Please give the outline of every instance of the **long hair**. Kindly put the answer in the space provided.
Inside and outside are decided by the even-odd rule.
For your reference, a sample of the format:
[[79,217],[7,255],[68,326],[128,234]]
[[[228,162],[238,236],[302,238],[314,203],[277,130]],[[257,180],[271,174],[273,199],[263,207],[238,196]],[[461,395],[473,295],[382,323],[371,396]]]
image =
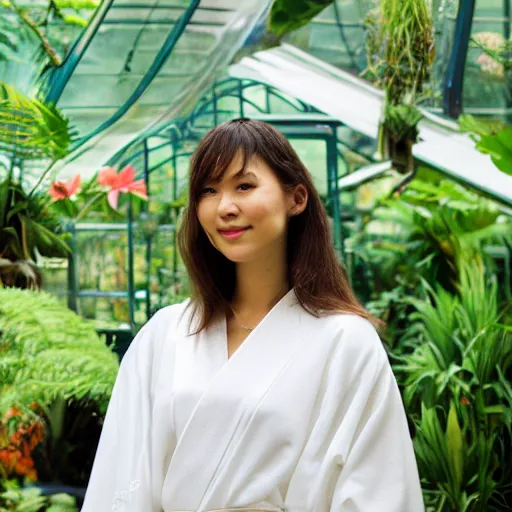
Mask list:
[[189,184],[189,203],[183,214],[178,234],[178,246],[191,281],[192,295],[190,305],[194,308],[191,318],[198,316],[197,333],[208,327],[216,316],[229,311],[229,302],[233,297],[236,284],[235,263],[229,260],[211,244],[198,220],[197,207],[204,184],[210,179],[219,179],[237,154],[242,154],[244,169],[251,157],[259,157],[274,171],[284,190],[292,190],[301,183],[307,189],[308,199],[305,211],[289,219],[287,237],[287,248],[288,278],[290,286],[294,288],[299,303],[307,311],[317,317],[340,312],[356,314],[368,319],[372,319],[356,298],[345,272],[338,261],[331,241],[329,220],[321,200],[313,184],[310,174],[284,135],[272,126],[260,121],[245,119],[237,119],[219,125],[206,134],[199,144],[191,160]]

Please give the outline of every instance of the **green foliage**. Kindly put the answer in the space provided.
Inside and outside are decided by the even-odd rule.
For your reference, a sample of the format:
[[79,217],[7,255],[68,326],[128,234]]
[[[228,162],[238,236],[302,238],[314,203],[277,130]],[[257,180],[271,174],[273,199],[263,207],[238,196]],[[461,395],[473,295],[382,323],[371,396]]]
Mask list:
[[50,496],[43,496],[40,489],[36,488],[25,488],[23,489],[10,489],[0,493],[0,512],[77,512],[77,507],[75,498],[65,494],[57,494]]
[[74,136],[74,132],[70,128],[68,119],[55,107],[47,105],[35,99],[29,98],[7,84],[0,82],[0,150],[9,155],[15,155],[25,160],[48,158],[54,161],[62,158],[67,155]]
[[472,115],[464,115],[459,118],[459,123],[462,130],[467,132],[471,132],[473,140],[475,140],[477,149],[484,154],[489,154],[496,167],[508,175],[512,175],[512,127],[498,122],[489,122],[475,119]]
[[510,464],[512,445],[512,338],[510,298],[506,283],[497,280],[495,263],[487,250],[489,245],[506,249],[512,242],[511,218],[497,205],[425,169],[420,169],[417,177],[399,197],[385,198],[367,220],[362,232],[352,237],[348,249],[370,270],[364,280],[372,290],[375,299],[368,304],[368,309],[385,320],[389,326],[381,335],[387,343],[408,416],[415,427],[414,443],[427,510],[439,512],[499,512],[512,509],[512,468]]
[[416,142],[418,135],[418,131],[417,126],[419,122],[423,117],[420,111],[414,106],[405,104],[393,105],[388,104],[386,110],[384,124],[386,130],[394,141],[399,141],[405,139]]
[[505,509],[499,502],[511,504],[512,490],[505,468],[510,457],[510,434],[512,427],[512,389],[509,383],[512,373],[512,333],[502,327],[500,323],[506,312],[500,308],[498,301],[498,287],[495,277],[487,273],[480,258],[470,262],[458,261],[460,275],[458,289],[453,294],[437,286],[435,291],[424,281],[427,299],[409,298],[416,310],[410,315],[410,334],[405,342],[397,346],[394,352],[398,361],[393,367],[403,387],[403,396],[407,411],[417,424],[415,443],[417,459],[431,505],[442,511],[496,511]]
[[48,209],[50,198],[38,193],[29,198],[21,186],[12,180],[12,175],[10,174],[0,185],[0,285],[13,286],[24,288],[38,288],[41,283],[40,273],[35,264],[38,254],[49,257],[63,257],[68,255],[69,249],[62,236],[56,234],[60,222]]
[[[503,245],[505,241],[512,242],[512,228],[510,219],[501,214],[497,206],[458,185],[448,181],[437,182],[427,175],[425,180],[418,179],[412,182],[400,197],[382,200],[362,232],[352,238],[353,251],[362,253],[376,279],[375,292],[391,291],[397,284],[406,283],[414,290],[423,278],[429,283],[438,283],[446,289],[453,290],[458,280],[457,259],[463,254],[469,258],[482,252],[484,244],[491,242]],[[385,235],[388,225],[392,232]]]
[[365,20],[365,25],[367,29],[367,44],[368,66],[366,74],[386,91],[387,102],[392,105],[403,103],[411,104],[421,92],[430,75],[430,69],[433,56],[433,21],[428,2],[424,0],[380,0],[380,6],[370,11]]
[[2,385],[0,396],[0,416],[12,407],[31,412],[30,405],[34,402],[45,408],[51,407],[57,400],[93,401],[104,411],[108,403],[118,368],[117,356],[99,339],[92,325],[62,305],[53,297],[45,293],[11,289],[0,289],[0,352],[2,356],[0,363],[0,381]]
[[404,173],[414,173],[414,161],[412,155],[412,146],[416,141],[418,133],[417,126],[422,116],[415,107],[422,99],[429,78],[434,54],[433,20],[430,6],[428,0],[380,0],[379,6],[369,11],[365,19],[366,38],[367,67],[363,75],[385,90],[386,105],[378,136],[378,151],[382,158],[391,159],[396,169]]
[[315,17],[319,14],[328,6],[333,3],[333,0],[275,0],[272,6],[268,21],[269,30],[280,37],[309,23]]
[[[30,33],[33,42],[32,46],[36,52],[44,55],[44,64],[48,61],[54,66],[60,66],[63,61],[63,55],[67,54],[69,40],[74,41],[80,30],[86,26],[90,17],[100,3],[94,0],[51,0],[44,2],[25,5],[18,5],[17,0],[3,0],[0,4],[0,8],[4,11],[2,15],[9,24],[18,26],[18,32],[22,31]],[[11,28],[0,25],[0,40],[2,34],[9,34],[13,33]],[[12,57],[17,58],[17,49],[11,48],[16,50]],[[75,26],[77,30],[75,34],[72,33]]]
[[11,24],[2,16],[0,16],[0,62],[7,62],[12,59],[15,59],[19,43],[19,36],[16,32],[11,29]]

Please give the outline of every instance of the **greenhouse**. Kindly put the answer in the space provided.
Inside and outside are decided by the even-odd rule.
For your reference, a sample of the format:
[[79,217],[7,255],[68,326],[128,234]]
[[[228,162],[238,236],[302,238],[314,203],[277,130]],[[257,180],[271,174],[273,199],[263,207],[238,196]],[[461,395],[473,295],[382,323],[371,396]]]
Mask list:
[[[199,171],[209,134],[223,126],[267,126],[283,135],[309,173],[326,215],[333,254],[361,310],[374,324],[398,388],[406,430],[396,442],[412,443],[425,512],[507,512],[512,504],[512,0],[3,0],[0,4],[0,511],[53,512],[102,510],[97,493],[103,450],[116,457],[106,435],[112,435],[114,407],[121,410],[122,400],[112,394],[130,374],[129,389],[146,370],[141,358],[131,375],[128,367],[144,337],[168,310],[211,287],[213,295],[225,294],[190,262],[220,262],[200,244],[184,254],[189,214],[197,209],[198,226],[215,194],[194,195],[194,170]],[[258,500],[244,501],[258,486],[238,488],[238,478],[226,476],[245,437],[238,433],[257,422],[243,415],[233,428],[233,438],[214,469],[215,450],[190,454],[181,462],[191,474],[168,484],[185,450],[167,448],[159,467],[154,454],[158,428],[145,425],[144,407],[154,422],[162,379],[128,420],[119,419],[119,445],[137,421],[156,432],[146,448],[134,437],[132,450],[140,449],[140,467],[158,466],[163,489],[152,490],[152,502],[143,502],[144,477],[108,467],[119,487],[105,490],[107,510],[174,512],[188,510],[418,512],[412,501],[357,501],[345,479],[371,496],[368,477],[349,450],[305,469],[306,478],[292,476]],[[243,342],[247,357],[276,317],[276,301],[244,334],[213,381],[243,361],[243,350],[230,360]],[[329,463],[338,468],[340,477],[327,498],[293,502],[296,488],[313,486]],[[319,259],[285,288],[299,290],[326,270]],[[169,496],[182,479],[199,493],[187,506]],[[175,368],[177,381],[185,375],[203,385],[189,353]],[[280,432],[265,429],[263,444],[283,453],[295,442],[279,439]],[[316,376],[313,369],[297,384],[296,401],[305,403]],[[334,370],[326,371],[318,390],[339,388],[340,405],[351,390],[330,383]],[[200,425],[218,422],[222,431],[231,429],[222,405]],[[260,379],[259,360],[256,352],[241,380]],[[201,231],[216,253],[244,242],[217,242]],[[298,472],[310,446],[305,439],[292,466]],[[294,274],[291,237],[285,245],[288,276]],[[332,448],[350,414],[341,417],[338,433],[318,444]],[[261,472],[248,448],[246,456],[255,482]],[[323,241],[314,231],[306,242],[313,252]],[[172,425],[181,423],[172,389]],[[299,425],[300,417],[287,418],[283,407],[279,421]],[[316,287],[310,298],[322,303],[323,288]],[[206,473],[193,478],[193,458]],[[202,493],[201,482],[211,469],[214,476]],[[371,418],[357,423],[363,437]],[[364,386],[364,372],[350,386]],[[380,459],[369,457],[367,464],[378,468]],[[378,478],[387,487],[384,465]],[[318,342],[320,328],[306,341]],[[278,387],[273,380],[262,396]],[[118,465],[131,446],[123,446]],[[327,398],[311,410],[322,411]],[[386,492],[400,493],[400,483]],[[392,464],[399,475],[398,454]],[[285,375],[288,362],[275,375]]]

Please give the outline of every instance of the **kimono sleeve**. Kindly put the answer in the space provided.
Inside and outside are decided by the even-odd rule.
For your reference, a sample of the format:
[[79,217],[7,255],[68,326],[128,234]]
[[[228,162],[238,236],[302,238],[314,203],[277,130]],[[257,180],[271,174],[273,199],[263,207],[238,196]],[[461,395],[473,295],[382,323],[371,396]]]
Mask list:
[[80,512],[103,512],[112,511],[135,512],[160,512],[160,506],[153,491],[153,480],[160,477],[153,474],[154,468],[158,466],[158,461],[152,460],[154,453],[152,449],[152,383],[155,377],[155,359],[156,346],[165,335],[162,325],[162,309],[145,325],[132,342],[121,363],[106,414],[83,506]]
[[326,379],[326,390],[323,396],[318,417],[303,455],[304,476],[312,478],[314,491],[307,501],[312,510],[338,512],[425,512],[417,466],[401,396],[384,348],[375,329],[368,321],[354,316],[337,341],[337,350],[333,357]]

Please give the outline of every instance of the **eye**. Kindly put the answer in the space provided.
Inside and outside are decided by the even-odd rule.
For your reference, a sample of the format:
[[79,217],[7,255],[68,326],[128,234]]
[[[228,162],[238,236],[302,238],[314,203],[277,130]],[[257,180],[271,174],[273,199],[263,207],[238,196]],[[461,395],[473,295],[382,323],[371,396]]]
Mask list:
[[237,186],[239,187],[236,187],[242,190],[242,191],[246,191],[251,189],[254,188],[254,185],[247,183],[243,183]]
[[205,187],[207,188],[203,188],[200,193],[201,196],[205,195],[209,195],[211,193],[215,193],[215,191],[214,189],[210,187]]

